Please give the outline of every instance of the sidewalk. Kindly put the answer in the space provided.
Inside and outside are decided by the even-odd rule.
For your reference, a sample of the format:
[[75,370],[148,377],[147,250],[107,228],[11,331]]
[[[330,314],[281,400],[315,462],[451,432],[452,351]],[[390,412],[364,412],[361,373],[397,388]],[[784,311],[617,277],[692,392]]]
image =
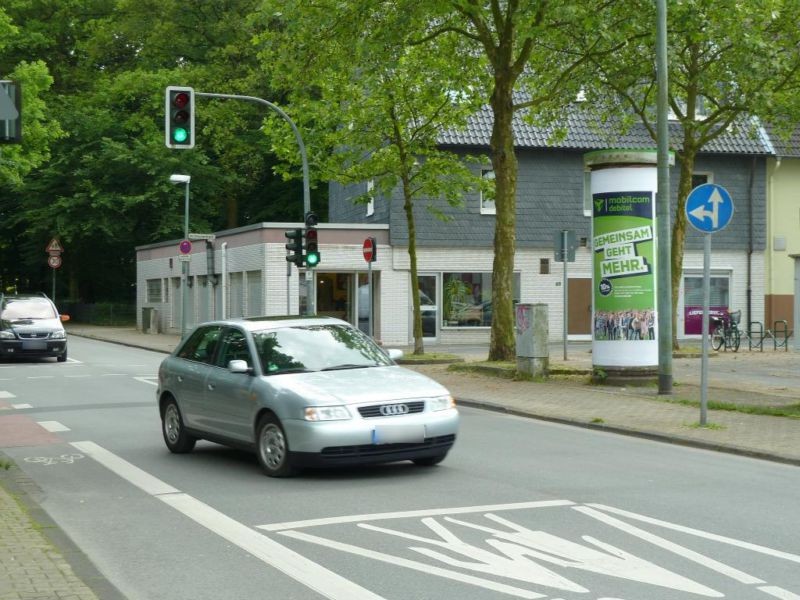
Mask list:
[[[592,366],[590,344],[570,344],[566,361],[561,346],[551,346],[550,365],[553,370],[570,370],[579,374],[554,377],[546,382],[515,381],[472,372],[462,373],[448,370],[448,365],[426,364],[407,366],[430,376],[449,388],[460,404],[600,430],[756,457],[800,466],[800,419],[753,415],[740,412],[708,410],[708,422],[714,427],[698,428],[699,408],[666,401],[653,386],[632,388],[587,385],[587,375]],[[19,469],[4,470],[0,463],[0,600],[118,600],[122,597],[37,505],[35,487]],[[762,353],[743,350],[738,353],[720,353],[710,358],[708,401],[727,401],[735,404],[788,405],[800,404],[800,353],[766,350]],[[70,324],[68,334],[166,353],[171,352],[179,341],[179,335],[145,334],[132,328],[86,326]],[[674,358],[673,363],[674,392],[671,399],[699,400],[700,358]],[[487,355],[484,347],[431,346],[426,350],[460,354],[467,361],[483,361]]]

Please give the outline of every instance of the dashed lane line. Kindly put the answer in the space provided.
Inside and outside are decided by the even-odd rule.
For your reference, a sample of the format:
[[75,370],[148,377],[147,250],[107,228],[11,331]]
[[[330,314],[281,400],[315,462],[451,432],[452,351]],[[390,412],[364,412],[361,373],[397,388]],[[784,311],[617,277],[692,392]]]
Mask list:
[[55,421],[36,421],[39,425],[48,431],[52,433],[70,431],[70,429],[59,422]]

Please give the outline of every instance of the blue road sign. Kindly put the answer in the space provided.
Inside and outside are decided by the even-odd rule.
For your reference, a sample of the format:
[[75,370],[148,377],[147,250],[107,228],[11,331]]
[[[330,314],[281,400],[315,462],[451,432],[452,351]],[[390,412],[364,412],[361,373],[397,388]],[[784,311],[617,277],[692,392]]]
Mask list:
[[729,224],[733,215],[734,207],[730,194],[721,186],[714,184],[702,184],[691,191],[686,201],[685,212],[689,223],[697,230],[704,233],[714,233],[723,229]]

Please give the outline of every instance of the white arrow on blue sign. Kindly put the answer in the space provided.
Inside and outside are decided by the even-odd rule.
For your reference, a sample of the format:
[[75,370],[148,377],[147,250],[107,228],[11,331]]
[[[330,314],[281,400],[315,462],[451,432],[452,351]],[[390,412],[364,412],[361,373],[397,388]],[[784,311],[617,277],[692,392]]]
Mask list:
[[690,224],[699,231],[705,233],[714,233],[723,229],[730,223],[734,210],[733,202],[729,193],[724,187],[714,184],[707,183],[696,187],[688,195],[685,207],[686,216]]

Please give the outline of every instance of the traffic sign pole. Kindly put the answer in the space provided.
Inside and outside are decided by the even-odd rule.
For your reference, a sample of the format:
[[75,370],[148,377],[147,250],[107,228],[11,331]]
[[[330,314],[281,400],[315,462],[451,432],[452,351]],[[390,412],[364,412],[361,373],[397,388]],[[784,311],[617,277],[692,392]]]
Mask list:
[[706,426],[707,421],[709,331],[710,287],[711,235],[725,228],[731,221],[734,211],[733,199],[724,187],[714,184],[703,184],[693,189],[688,196],[685,207],[686,218],[690,225],[704,234],[703,293],[702,325],[701,390],[701,397],[700,426]]

